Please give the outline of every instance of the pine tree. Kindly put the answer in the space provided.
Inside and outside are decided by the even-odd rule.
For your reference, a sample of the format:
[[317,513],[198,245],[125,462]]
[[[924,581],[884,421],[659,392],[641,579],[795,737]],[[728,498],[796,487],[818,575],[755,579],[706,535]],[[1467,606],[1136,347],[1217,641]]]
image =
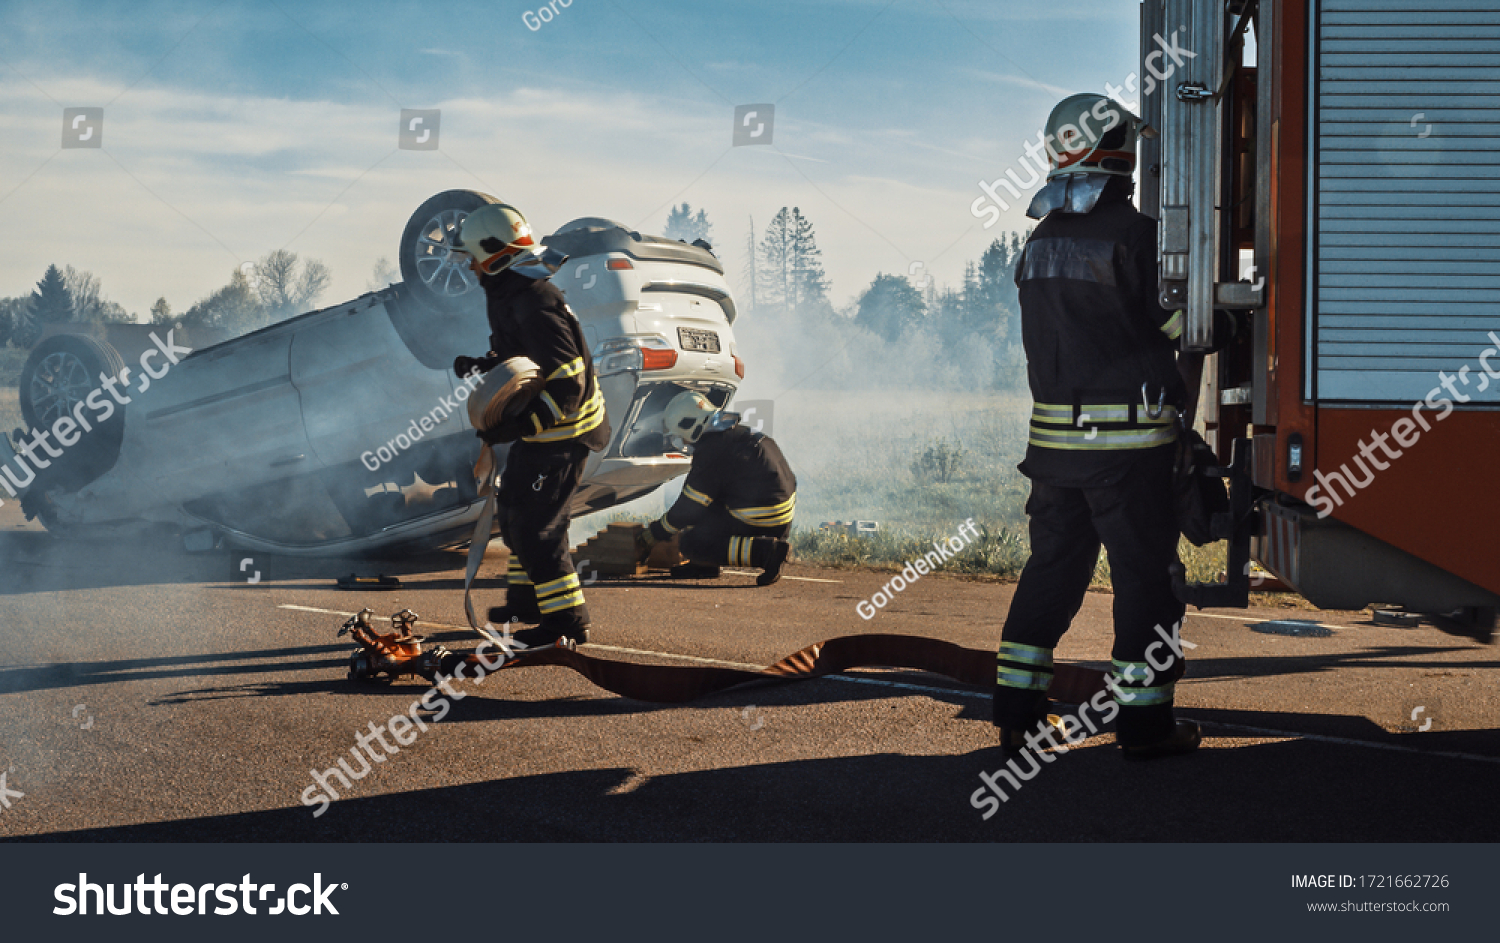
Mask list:
[[1020,340],[1019,302],[1014,277],[1027,234],[1012,231],[1009,235],[1009,241],[1002,237],[993,240],[981,256],[978,268],[978,294],[981,302],[978,314],[981,319],[993,321],[998,339],[1010,344],[1018,344]]
[[749,228],[747,233],[746,258],[742,274],[747,286],[748,306],[749,310],[756,310],[758,302],[757,297],[758,269],[757,249],[755,243],[753,214],[749,218]]
[[783,207],[773,218],[766,231],[760,246],[762,302],[765,307],[790,312],[793,307],[794,296],[792,287],[793,239],[792,219],[787,207]]
[[66,285],[64,274],[54,265],[50,265],[31,296],[31,317],[39,325],[54,323],[63,323],[73,319],[75,313],[73,299]]
[[802,216],[798,207],[793,207],[791,221],[791,249],[790,270],[791,306],[795,311],[827,306],[827,279],[820,261],[821,251],[817,246],[812,223]]
[[699,209],[696,214],[691,213],[691,208],[687,202],[683,202],[679,207],[674,207],[670,212],[663,233],[668,239],[675,239],[691,244],[700,239],[712,243],[711,234],[712,226],[706,216],[706,211]]
[[152,324],[163,325],[169,325],[175,323],[170,305],[163,295],[153,304],[150,310]]
[[776,307],[788,313],[805,313],[816,308],[827,308],[827,280],[820,261],[821,254],[812,225],[796,207],[782,207],[767,229],[760,246],[762,300],[769,307]]

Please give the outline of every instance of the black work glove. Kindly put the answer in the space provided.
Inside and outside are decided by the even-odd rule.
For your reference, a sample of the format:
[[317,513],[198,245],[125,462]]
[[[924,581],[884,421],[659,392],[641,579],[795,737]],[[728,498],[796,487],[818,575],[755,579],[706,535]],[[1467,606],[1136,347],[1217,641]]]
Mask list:
[[517,417],[504,420],[498,425],[489,431],[480,430],[476,433],[486,444],[493,445],[512,442],[531,432],[531,424],[522,417]]
[[1210,353],[1220,352],[1242,337],[1248,337],[1250,329],[1250,314],[1244,311],[1225,309],[1215,309],[1214,313],[1212,347]]
[[468,376],[477,370],[482,373],[487,372],[499,362],[499,358],[492,356],[488,356],[480,358],[473,358],[460,355],[454,359],[453,368],[456,376],[463,378]]

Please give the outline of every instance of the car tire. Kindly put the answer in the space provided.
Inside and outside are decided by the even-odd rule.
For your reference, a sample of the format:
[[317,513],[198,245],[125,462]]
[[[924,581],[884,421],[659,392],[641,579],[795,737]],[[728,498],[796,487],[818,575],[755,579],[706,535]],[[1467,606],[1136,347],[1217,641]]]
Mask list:
[[401,274],[411,296],[428,308],[439,311],[449,311],[469,301],[471,295],[479,290],[476,277],[463,260],[450,258],[448,247],[464,217],[479,207],[500,202],[496,197],[473,190],[449,190],[437,194],[421,204],[408,220],[401,239],[398,257]]
[[[60,417],[76,415],[76,406],[102,387],[100,376],[120,376],[125,370],[124,360],[112,345],[84,335],[58,333],[40,342],[29,356],[21,372],[19,389],[21,410],[29,429],[51,429]],[[39,469],[34,487],[44,491],[59,489],[70,492],[82,488],[112,468],[120,452],[125,423],[125,406],[109,399],[115,410],[103,423],[94,419],[94,410],[87,408],[83,411],[92,428],[87,431],[79,430],[81,437],[70,446],[63,446],[63,455],[50,458],[50,468]]]

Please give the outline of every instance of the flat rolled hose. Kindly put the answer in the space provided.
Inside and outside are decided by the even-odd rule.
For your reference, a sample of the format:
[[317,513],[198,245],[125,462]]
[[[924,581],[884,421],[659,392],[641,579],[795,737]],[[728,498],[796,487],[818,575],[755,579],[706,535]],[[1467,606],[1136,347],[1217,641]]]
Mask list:
[[[875,666],[929,671],[984,691],[994,690],[996,653],[974,650],[945,641],[921,637],[871,634],[842,637],[811,645],[761,670],[711,666],[683,666],[631,663],[595,657],[578,651],[557,647],[519,652],[504,669],[548,665],[565,666],[575,671],[597,686],[620,696],[651,703],[682,703],[751,682],[803,680],[835,674],[854,667]],[[1061,703],[1082,703],[1105,688],[1105,671],[1076,665],[1056,664],[1048,695]],[[496,655],[468,656],[472,664],[482,657],[492,663]]]
[[544,385],[539,366],[528,358],[521,356],[502,361],[489,371],[468,400],[467,407],[470,423],[477,431],[491,431],[504,420],[517,414]]

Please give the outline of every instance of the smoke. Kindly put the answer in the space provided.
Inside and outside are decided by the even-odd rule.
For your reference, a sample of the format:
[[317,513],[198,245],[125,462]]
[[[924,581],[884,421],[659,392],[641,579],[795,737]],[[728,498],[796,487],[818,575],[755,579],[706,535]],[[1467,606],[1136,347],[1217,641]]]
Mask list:
[[[773,311],[747,311],[735,323],[736,342],[747,372],[735,401],[768,400],[773,404],[771,431],[799,478],[798,528],[816,528],[821,521],[862,519],[919,530],[940,529],[975,515],[981,522],[1011,523],[1023,519],[1024,483],[1015,468],[1024,451],[1029,395],[1026,391],[1024,356],[1018,347],[991,333],[950,339],[922,320],[910,325],[896,341],[887,341],[840,314],[789,315]],[[956,474],[948,481],[932,481],[919,469],[923,451],[940,445],[958,457]]]

